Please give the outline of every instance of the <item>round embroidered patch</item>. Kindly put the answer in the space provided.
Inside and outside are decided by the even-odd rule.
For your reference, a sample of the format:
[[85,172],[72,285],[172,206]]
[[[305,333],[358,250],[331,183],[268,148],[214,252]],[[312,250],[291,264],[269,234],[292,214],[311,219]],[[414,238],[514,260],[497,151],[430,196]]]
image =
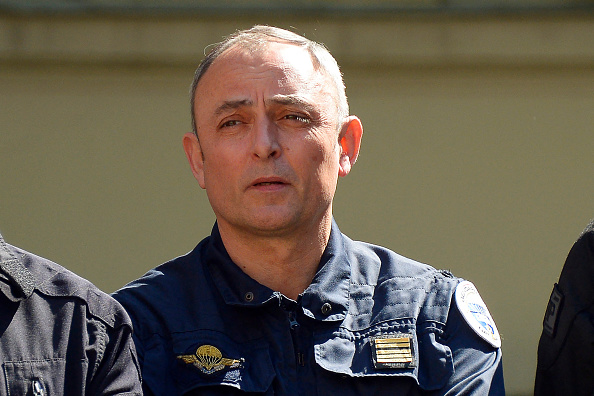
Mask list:
[[455,293],[455,297],[456,303],[462,315],[468,324],[478,335],[496,348],[501,348],[501,342],[500,336],[494,321],[491,316],[476,287],[470,281],[463,281],[458,284]]

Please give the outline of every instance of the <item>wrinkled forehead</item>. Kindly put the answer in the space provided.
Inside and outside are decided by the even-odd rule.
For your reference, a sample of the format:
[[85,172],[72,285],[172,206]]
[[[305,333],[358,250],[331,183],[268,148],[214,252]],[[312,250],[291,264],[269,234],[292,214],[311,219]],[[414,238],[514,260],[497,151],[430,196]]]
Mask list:
[[307,49],[301,46],[286,42],[278,41],[268,41],[260,43],[250,42],[244,43],[237,43],[224,51],[213,63],[211,69],[218,64],[232,60],[250,66],[268,66],[275,67],[290,75],[302,74],[306,74],[313,78],[322,77],[322,71],[315,59]]
[[330,90],[331,84],[326,73],[316,66],[308,50],[298,45],[282,42],[267,42],[257,46],[245,46],[238,44],[228,48],[215,59],[198,83],[197,90],[202,92],[221,89],[231,86],[248,86],[253,81],[266,79],[281,88],[286,84],[290,85],[298,82],[302,87],[317,91],[322,91],[332,95]]
[[277,41],[263,41],[257,45],[250,41],[247,46],[240,42],[223,50],[213,61],[197,83],[196,89],[193,93],[192,114],[195,128],[197,121],[211,113],[212,108],[220,100],[237,100],[241,97],[254,99],[255,87],[266,87],[267,95],[297,95],[305,101],[315,105],[320,113],[338,120],[340,105],[336,86],[333,79],[319,63],[306,47],[289,42]]

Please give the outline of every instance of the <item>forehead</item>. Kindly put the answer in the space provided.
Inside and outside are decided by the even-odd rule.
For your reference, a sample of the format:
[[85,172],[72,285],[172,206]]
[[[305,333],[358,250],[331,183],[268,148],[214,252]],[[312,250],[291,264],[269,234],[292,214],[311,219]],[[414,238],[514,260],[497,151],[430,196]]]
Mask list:
[[204,103],[205,97],[212,101],[213,95],[230,94],[229,90],[245,94],[257,87],[266,86],[267,90],[275,89],[282,93],[290,93],[284,92],[299,89],[313,93],[327,90],[327,77],[320,69],[315,67],[311,54],[304,48],[289,43],[271,42],[257,48],[250,48],[239,45],[232,46],[220,55],[212,64],[204,74],[197,85],[195,101]]

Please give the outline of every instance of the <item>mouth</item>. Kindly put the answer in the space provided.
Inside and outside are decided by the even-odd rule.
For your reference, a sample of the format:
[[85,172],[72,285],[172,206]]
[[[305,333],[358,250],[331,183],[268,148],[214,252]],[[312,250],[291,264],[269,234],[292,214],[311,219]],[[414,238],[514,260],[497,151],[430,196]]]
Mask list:
[[262,186],[277,185],[281,185],[286,183],[280,182],[257,182],[259,183],[255,183],[254,186]]
[[279,187],[288,184],[285,180],[279,177],[262,177],[264,178],[255,179],[251,185],[252,187],[261,188]]

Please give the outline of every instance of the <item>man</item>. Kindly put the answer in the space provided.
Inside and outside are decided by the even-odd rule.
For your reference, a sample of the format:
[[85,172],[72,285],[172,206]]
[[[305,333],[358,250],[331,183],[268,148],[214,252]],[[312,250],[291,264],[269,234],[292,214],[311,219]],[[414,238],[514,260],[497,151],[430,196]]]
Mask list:
[[[211,234],[190,253],[154,269],[114,294],[132,316],[146,394],[177,395],[264,394],[268,395],[503,394],[500,343],[495,326],[473,286],[449,274],[409,260],[383,248],[353,241],[342,235],[332,216],[332,203],[338,177],[347,175],[357,158],[363,129],[357,117],[349,116],[344,86],[337,63],[323,46],[278,28],[259,26],[234,34],[214,49],[197,68],[191,95],[194,132],[184,135],[183,145],[195,177],[207,194],[217,220]],[[460,303],[451,303],[455,293]],[[484,325],[472,316],[471,308]]]
[[554,395],[594,395],[594,220],[592,220],[571,248],[560,275],[558,284],[554,284],[543,322],[543,330],[539,342],[535,389],[536,396]]
[[0,362],[3,372],[0,376],[0,395],[142,395],[140,373],[131,335],[132,331],[130,320],[120,304],[87,281],[56,264],[6,243],[0,234]]

